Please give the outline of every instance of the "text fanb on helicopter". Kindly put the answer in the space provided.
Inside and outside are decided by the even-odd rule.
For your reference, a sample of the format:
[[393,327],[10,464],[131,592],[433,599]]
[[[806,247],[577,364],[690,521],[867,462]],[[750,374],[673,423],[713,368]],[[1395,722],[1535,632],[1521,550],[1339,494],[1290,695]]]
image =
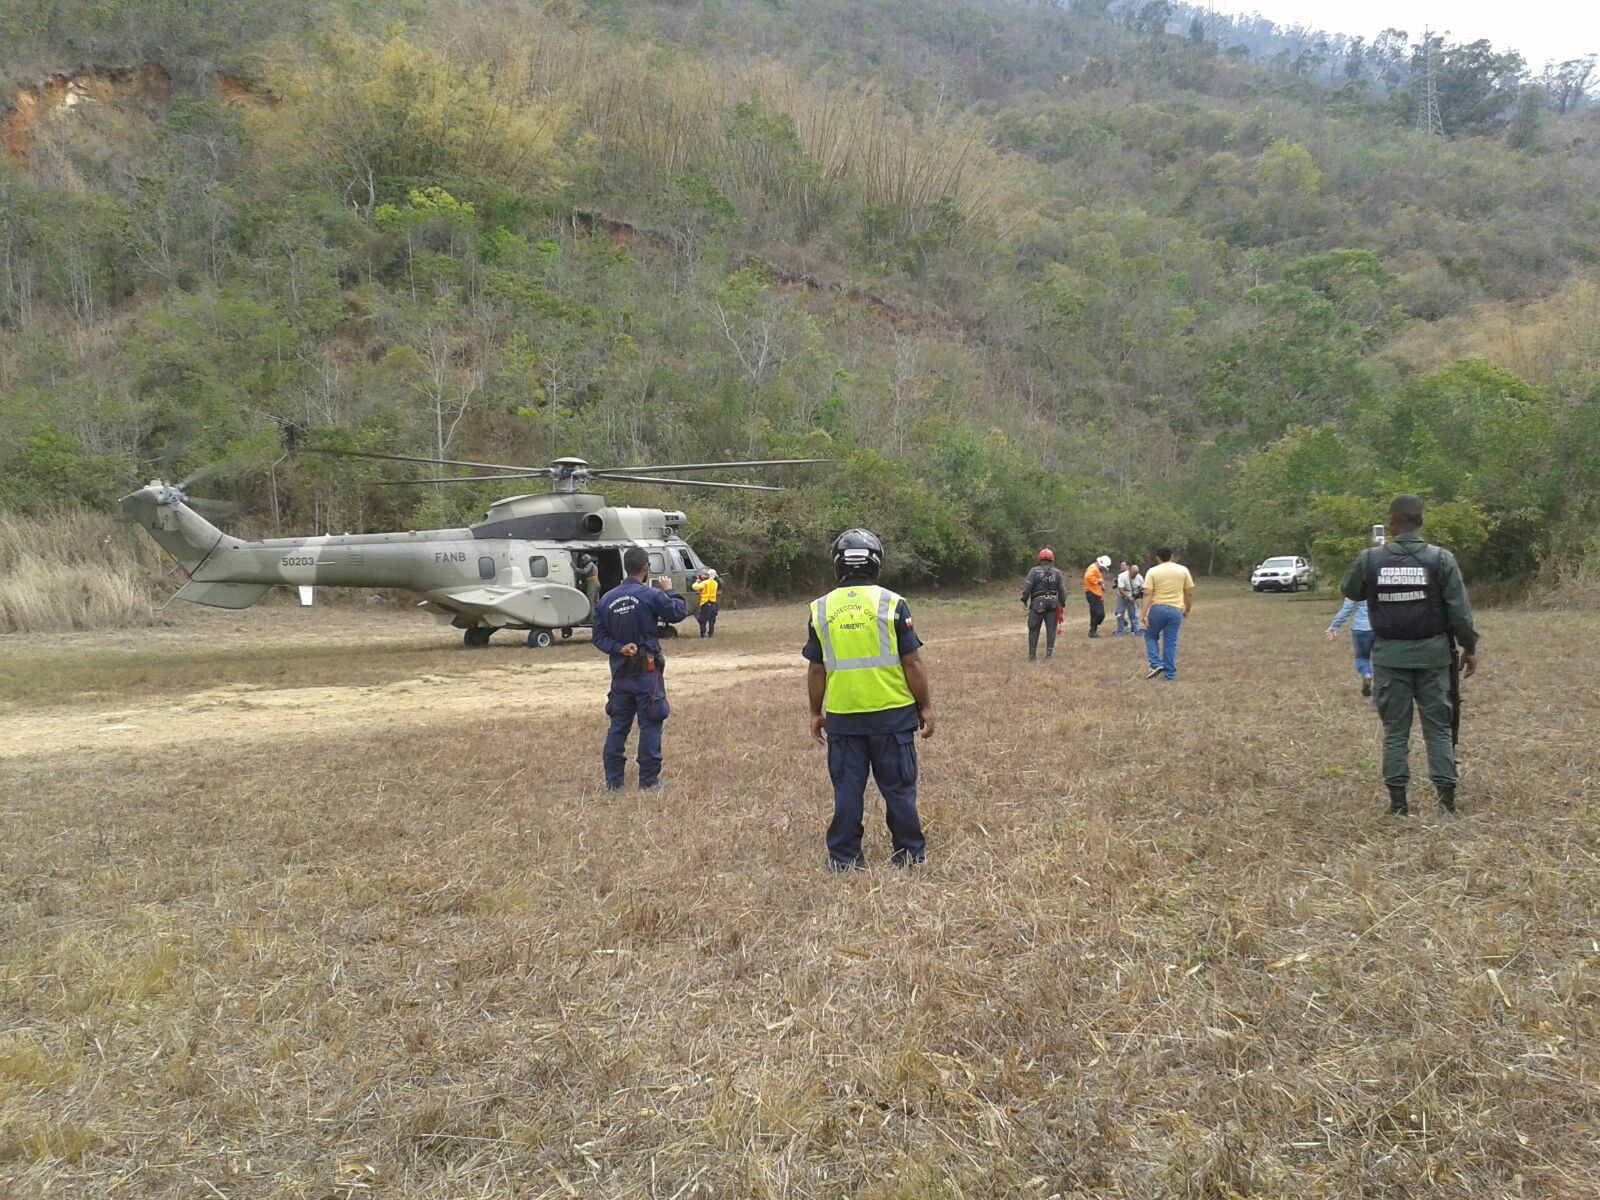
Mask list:
[[421,606],[462,631],[466,646],[485,646],[496,629],[528,630],[528,644],[543,647],[591,620],[591,606],[577,573],[579,557],[586,554],[598,564],[601,594],[623,580],[622,552],[636,545],[649,551],[652,576],[668,576],[678,591],[708,568],[680,534],[683,512],[607,505],[600,495],[579,490],[580,482],[596,480],[772,492],[783,489],[768,485],[664,477],[661,473],[804,465],[830,461],[817,458],[595,469],[579,458],[561,458],[542,468],[347,451],[317,451],[330,454],[471,469],[480,474],[400,482],[456,483],[548,477],[556,487],[551,493],[508,497],[492,504],[483,520],[466,528],[245,541],[225,534],[194,509],[182,487],[156,480],[119,501],[123,518],[144,528],[185,570],[190,580],[176,593],[179,599],[225,609],[244,609],[258,602],[272,586],[298,586],[302,604],[309,604],[314,586],[408,589],[422,595]]

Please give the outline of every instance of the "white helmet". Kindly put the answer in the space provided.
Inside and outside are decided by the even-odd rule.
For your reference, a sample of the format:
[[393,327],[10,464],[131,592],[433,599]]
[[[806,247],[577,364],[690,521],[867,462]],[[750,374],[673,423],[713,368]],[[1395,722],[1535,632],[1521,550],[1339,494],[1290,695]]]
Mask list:
[[712,579],[717,579],[717,572],[713,568],[708,568],[707,573],[708,577]]
[[1112,564],[1109,556],[1102,555],[1096,559],[1097,565],[1103,569],[1109,569]]

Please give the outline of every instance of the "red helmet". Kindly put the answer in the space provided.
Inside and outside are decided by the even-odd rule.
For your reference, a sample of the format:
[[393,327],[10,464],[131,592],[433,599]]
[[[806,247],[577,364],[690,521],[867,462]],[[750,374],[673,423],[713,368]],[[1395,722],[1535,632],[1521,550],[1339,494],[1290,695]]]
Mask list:
[[1038,557],[1040,561],[1053,562],[1055,557],[1052,550],[1047,547],[1040,550]]

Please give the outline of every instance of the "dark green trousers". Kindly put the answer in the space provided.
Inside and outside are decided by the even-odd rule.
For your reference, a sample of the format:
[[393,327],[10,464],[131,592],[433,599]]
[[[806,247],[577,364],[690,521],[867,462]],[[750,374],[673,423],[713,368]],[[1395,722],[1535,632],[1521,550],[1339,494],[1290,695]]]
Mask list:
[[1374,663],[1374,699],[1384,729],[1383,768],[1386,786],[1405,787],[1409,781],[1409,745],[1414,709],[1420,714],[1431,780],[1435,786],[1454,787],[1457,782],[1457,767],[1451,735],[1451,716],[1448,667],[1413,669],[1386,667]]

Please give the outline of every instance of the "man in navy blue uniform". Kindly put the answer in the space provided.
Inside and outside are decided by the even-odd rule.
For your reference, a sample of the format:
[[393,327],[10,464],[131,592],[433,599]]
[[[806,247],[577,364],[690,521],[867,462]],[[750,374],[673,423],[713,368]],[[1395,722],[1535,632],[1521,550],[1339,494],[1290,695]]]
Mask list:
[[623,787],[627,740],[636,716],[639,724],[638,756],[640,788],[648,790],[660,785],[662,726],[670,713],[663,680],[664,663],[658,638],[658,621],[673,625],[687,618],[686,599],[665,586],[647,586],[649,560],[646,550],[634,546],[625,552],[623,566],[629,578],[602,597],[595,616],[592,637],[594,647],[610,656],[611,686],[605,712],[612,719],[602,755],[607,789],[617,790]]

